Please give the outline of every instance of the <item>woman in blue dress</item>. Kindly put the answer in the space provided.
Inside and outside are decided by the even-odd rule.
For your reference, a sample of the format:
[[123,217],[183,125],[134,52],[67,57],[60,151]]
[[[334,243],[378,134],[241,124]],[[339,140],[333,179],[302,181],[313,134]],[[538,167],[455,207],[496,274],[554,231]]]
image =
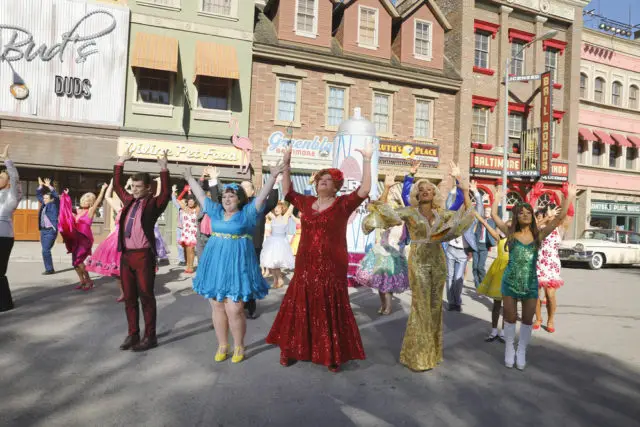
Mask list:
[[262,212],[267,195],[274,185],[277,177],[283,172],[286,166],[280,163],[271,168],[271,175],[256,198],[250,202],[241,186],[234,183],[223,186],[219,202],[211,200],[193,177],[189,168],[185,172],[185,176],[196,198],[211,221],[211,235],[203,251],[193,283],[194,291],[210,300],[214,326],[219,345],[215,357],[215,362],[221,362],[227,359],[229,354],[228,333],[230,328],[235,345],[232,362],[239,363],[244,359],[244,338],[246,330],[246,319],[244,313],[244,303],[250,300],[261,299],[267,295],[269,287],[262,275],[252,238],[257,219]]
[[[505,347],[505,366],[510,369],[515,365],[520,370],[524,370],[526,363],[526,350],[531,338],[533,318],[537,304],[538,294],[537,264],[538,250],[544,240],[562,221],[566,216],[570,205],[576,197],[576,185],[569,185],[567,197],[563,200],[560,214],[558,215],[542,229],[538,230],[535,220],[534,211],[531,205],[527,203],[519,203],[514,206],[511,227],[507,226],[498,213],[498,206],[502,198],[501,192],[497,190],[492,208],[492,216],[497,226],[507,237],[506,247],[509,253],[509,260],[502,278],[501,291],[503,298],[503,308]],[[515,345],[517,310],[517,303],[520,299],[522,306],[522,321],[517,351]]]

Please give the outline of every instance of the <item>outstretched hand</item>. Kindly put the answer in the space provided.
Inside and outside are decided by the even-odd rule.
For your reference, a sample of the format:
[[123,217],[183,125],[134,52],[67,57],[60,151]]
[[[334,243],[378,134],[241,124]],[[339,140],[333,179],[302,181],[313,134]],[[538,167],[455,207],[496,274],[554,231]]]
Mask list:
[[70,189],[66,188],[63,190],[64,194],[68,194],[67,195],[69,194],[69,190]]
[[278,161],[275,165],[270,168],[271,177],[272,176],[276,178],[286,170],[290,167],[290,166],[282,161]]
[[287,166],[290,166],[292,152],[292,148],[291,145],[289,145],[285,148],[282,160],[283,164]]
[[421,161],[419,160],[413,160],[411,163],[410,173],[413,175],[415,175],[418,171],[421,164]]
[[204,169],[204,174],[213,180],[217,180],[220,175],[220,171],[215,167],[209,166]]
[[166,170],[168,167],[168,150],[164,149],[166,150],[162,150],[162,154],[158,157],[157,161],[159,166],[160,166],[161,170]]
[[193,178],[191,167],[186,167],[183,172],[183,175],[184,179],[188,181]]
[[119,163],[124,163],[127,161],[131,160],[133,157],[133,151],[127,149],[127,151],[119,157]]
[[355,149],[355,151],[359,152],[363,157],[364,162],[365,161],[370,161],[373,155],[374,151],[374,146],[371,140],[367,140],[363,149]]
[[7,144],[4,149],[4,150],[0,156],[1,159],[4,160],[8,160],[9,156],[9,149],[10,145],[8,144]]
[[384,184],[386,189],[387,188],[392,187],[394,184],[395,186],[395,176],[391,174],[389,174],[385,176]]
[[471,192],[475,194],[478,190],[477,182],[476,180],[472,180],[470,184],[469,189]]
[[456,179],[458,179],[459,180],[461,176],[461,171],[459,167],[454,161],[450,161],[449,165],[450,169],[450,175]]
[[568,198],[571,200],[575,199],[575,198],[577,194],[577,186],[574,184],[569,184],[567,190]]

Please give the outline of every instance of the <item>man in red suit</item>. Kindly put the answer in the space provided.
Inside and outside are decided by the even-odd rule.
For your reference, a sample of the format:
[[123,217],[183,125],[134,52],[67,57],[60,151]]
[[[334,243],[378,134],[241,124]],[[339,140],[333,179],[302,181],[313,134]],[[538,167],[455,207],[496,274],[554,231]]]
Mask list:
[[[151,188],[152,181],[149,173],[137,173],[132,178],[131,195],[124,188],[123,164],[133,156],[129,153],[121,156],[114,168],[114,189],[123,204],[119,224],[118,249],[122,254],[120,268],[128,327],[128,336],[120,347],[121,350],[145,351],[157,346],[156,329],[156,302],[154,288],[157,257],[154,230],[154,226],[158,218],[165,210],[170,200],[170,187],[167,154],[165,150],[157,161],[160,166],[161,190],[158,196],[154,197]],[[144,338],[140,341],[138,298],[142,307],[145,326]]]

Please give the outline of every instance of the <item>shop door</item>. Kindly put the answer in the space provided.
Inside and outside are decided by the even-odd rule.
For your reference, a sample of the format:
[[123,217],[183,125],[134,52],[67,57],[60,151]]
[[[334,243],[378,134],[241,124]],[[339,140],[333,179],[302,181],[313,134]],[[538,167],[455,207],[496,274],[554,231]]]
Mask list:
[[38,220],[39,204],[36,197],[35,192],[37,188],[37,181],[28,180],[20,181],[23,197],[19,204],[17,209],[14,214],[13,220],[14,224],[14,235],[16,241],[38,241],[39,237]]
[[39,241],[38,218],[38,210],[24,209],[17,209],[14,214],[13,218],[14,228],[14,237],[16,241]]

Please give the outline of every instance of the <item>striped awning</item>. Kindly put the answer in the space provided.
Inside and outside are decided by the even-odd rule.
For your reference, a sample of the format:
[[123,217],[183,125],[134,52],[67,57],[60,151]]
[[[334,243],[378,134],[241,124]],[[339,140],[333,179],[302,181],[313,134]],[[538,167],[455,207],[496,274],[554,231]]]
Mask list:
[[131,56],[131,67],[136,67],[177,73],[178,67],[178,40],[174,38],[146,33],[136,33]]
[[579,136],[585,141],[595,141],[597,140],[595,136],[592,131],[586,128],[579,128]]
[[636,148],[640,148],[640,138],[636,136],[632,135],[627,135],[627,139],[632,143],[634,144]]
[[625,136],[617,133],[612,133],[611,136],[620,146],[629,147],[633,147],[633,143],[632,145]]
[[615,145],[615,142],[607,132],[600,130],[594,130],[594,133],[600,142],[611,145]]
[[194,77],[203,76],[218,78],[231,79],[239,80],[239,71],[237,55],[235,47],[231,46],[218,44],[209,42],[197,41],[196,46],[195,72]]

